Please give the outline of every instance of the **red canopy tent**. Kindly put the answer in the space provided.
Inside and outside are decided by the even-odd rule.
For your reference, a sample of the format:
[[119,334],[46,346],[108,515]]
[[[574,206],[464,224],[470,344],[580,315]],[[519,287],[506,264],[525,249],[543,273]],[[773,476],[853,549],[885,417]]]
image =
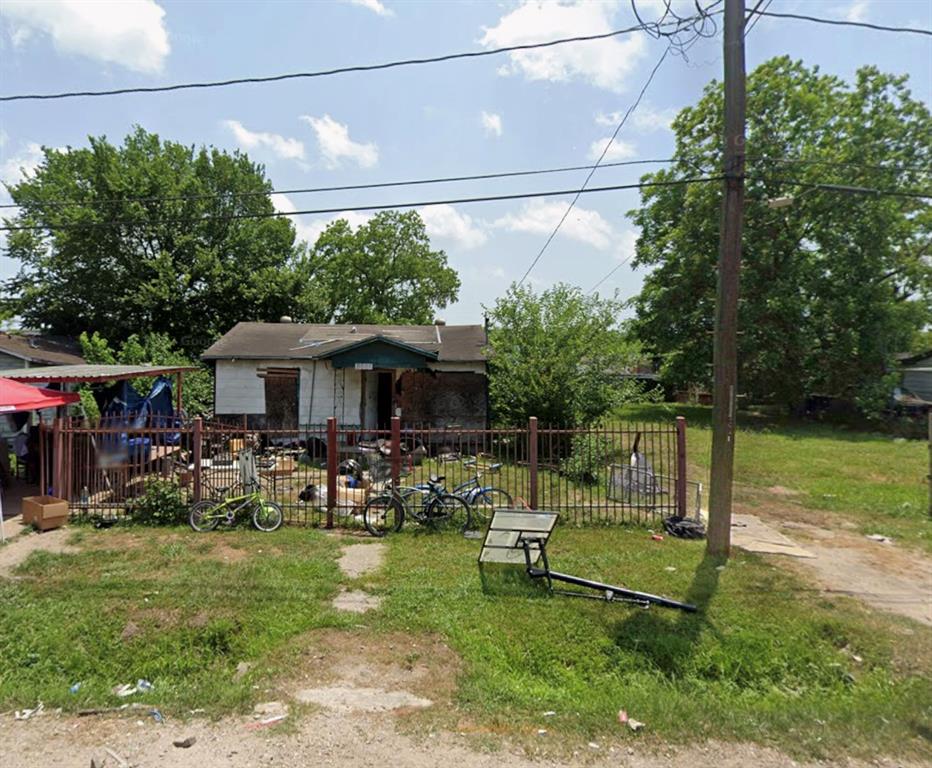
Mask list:
[[[70,404],[79,401],[79,394],[39,388],[7,379],[0,378],[0,414],[38,410]],[[0,495],[0,540],[5,540],[5,534],[3,528],[2,495]]]
[[37,410],[65,405],[76,402],[80,399],[78,394],[40,388],[7,379],[0,378],[0,413],[7,413]]

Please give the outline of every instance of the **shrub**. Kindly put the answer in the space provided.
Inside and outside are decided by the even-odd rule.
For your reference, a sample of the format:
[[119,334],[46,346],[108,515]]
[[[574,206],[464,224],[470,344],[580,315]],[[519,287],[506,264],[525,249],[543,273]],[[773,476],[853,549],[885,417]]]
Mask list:
[[569,457],[562,460],[560,464],[561,472],[567,477],[577,482],[588,484],[597,484],[602,476],[606,472],[614,454],[613,446],[603,434],[587,432],[574,436],[571,444]]
[[185,522],[187,518],[187,506],[181,492],[180,488],[171,481],[159,479],[151,479],[146,481],[143,494],[136,501],[131,510],[132,519],[136,522],[149,525],[173,525]]

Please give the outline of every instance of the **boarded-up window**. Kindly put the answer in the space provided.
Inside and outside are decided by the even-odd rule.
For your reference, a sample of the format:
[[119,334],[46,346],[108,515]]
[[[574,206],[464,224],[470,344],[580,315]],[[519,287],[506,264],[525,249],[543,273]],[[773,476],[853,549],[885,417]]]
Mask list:
[[264,370],[260,375],[264,377],[265,391],[265,404],[266,426],[272,429],[296,429],[298,425],[298,411],[299,373],[298,369],[281,369],[277,368]]

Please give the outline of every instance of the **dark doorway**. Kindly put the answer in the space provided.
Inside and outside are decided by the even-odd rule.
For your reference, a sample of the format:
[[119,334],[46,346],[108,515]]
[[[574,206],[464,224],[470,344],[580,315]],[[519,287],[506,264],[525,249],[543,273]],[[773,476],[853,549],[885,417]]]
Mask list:
[[389,429],[392,415],[393,397],[393,374],[390,372],[378,372],[378,378],[377,401],[377,419],[378,429]]
[[298,408],[299,370],[280,369],[266,372],[264,381],[265,385],[265,395],[266,427],[272,429],[298,429]]

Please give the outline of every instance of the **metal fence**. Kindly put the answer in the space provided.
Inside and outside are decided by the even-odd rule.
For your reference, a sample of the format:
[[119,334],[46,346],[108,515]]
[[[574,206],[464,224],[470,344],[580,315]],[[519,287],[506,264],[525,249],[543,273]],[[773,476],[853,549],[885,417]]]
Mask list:
[[282,505],[287,523],[317,526],[355,526],[367,497],[389,479],[400,485],[415,486],[436,477],[447,490],[467,494],[475,487],[502,489],[516,506],[558,511],[571,522],[655,522],[668,515],[696,516],[702,488],[686,479],[686,420],[657,424],[622,424],[606,427],[572,429],[542,426],[533,418],[523,427],[484,429],[442,428],[402,424],[394,418],[389,429],[375,430],[337,424],[336,420],[294,429],[250,429],[242,422],[200,421],[130,427],[112,422],[88,426],[76,419],[57,421],[42,433],[42,488],[69,500],[75,513],[109,518],[129,513],[156,479],[174,484],[188,501],[234,493],[240,478],[236,456],[247,446],[255,451],[262,492]]

